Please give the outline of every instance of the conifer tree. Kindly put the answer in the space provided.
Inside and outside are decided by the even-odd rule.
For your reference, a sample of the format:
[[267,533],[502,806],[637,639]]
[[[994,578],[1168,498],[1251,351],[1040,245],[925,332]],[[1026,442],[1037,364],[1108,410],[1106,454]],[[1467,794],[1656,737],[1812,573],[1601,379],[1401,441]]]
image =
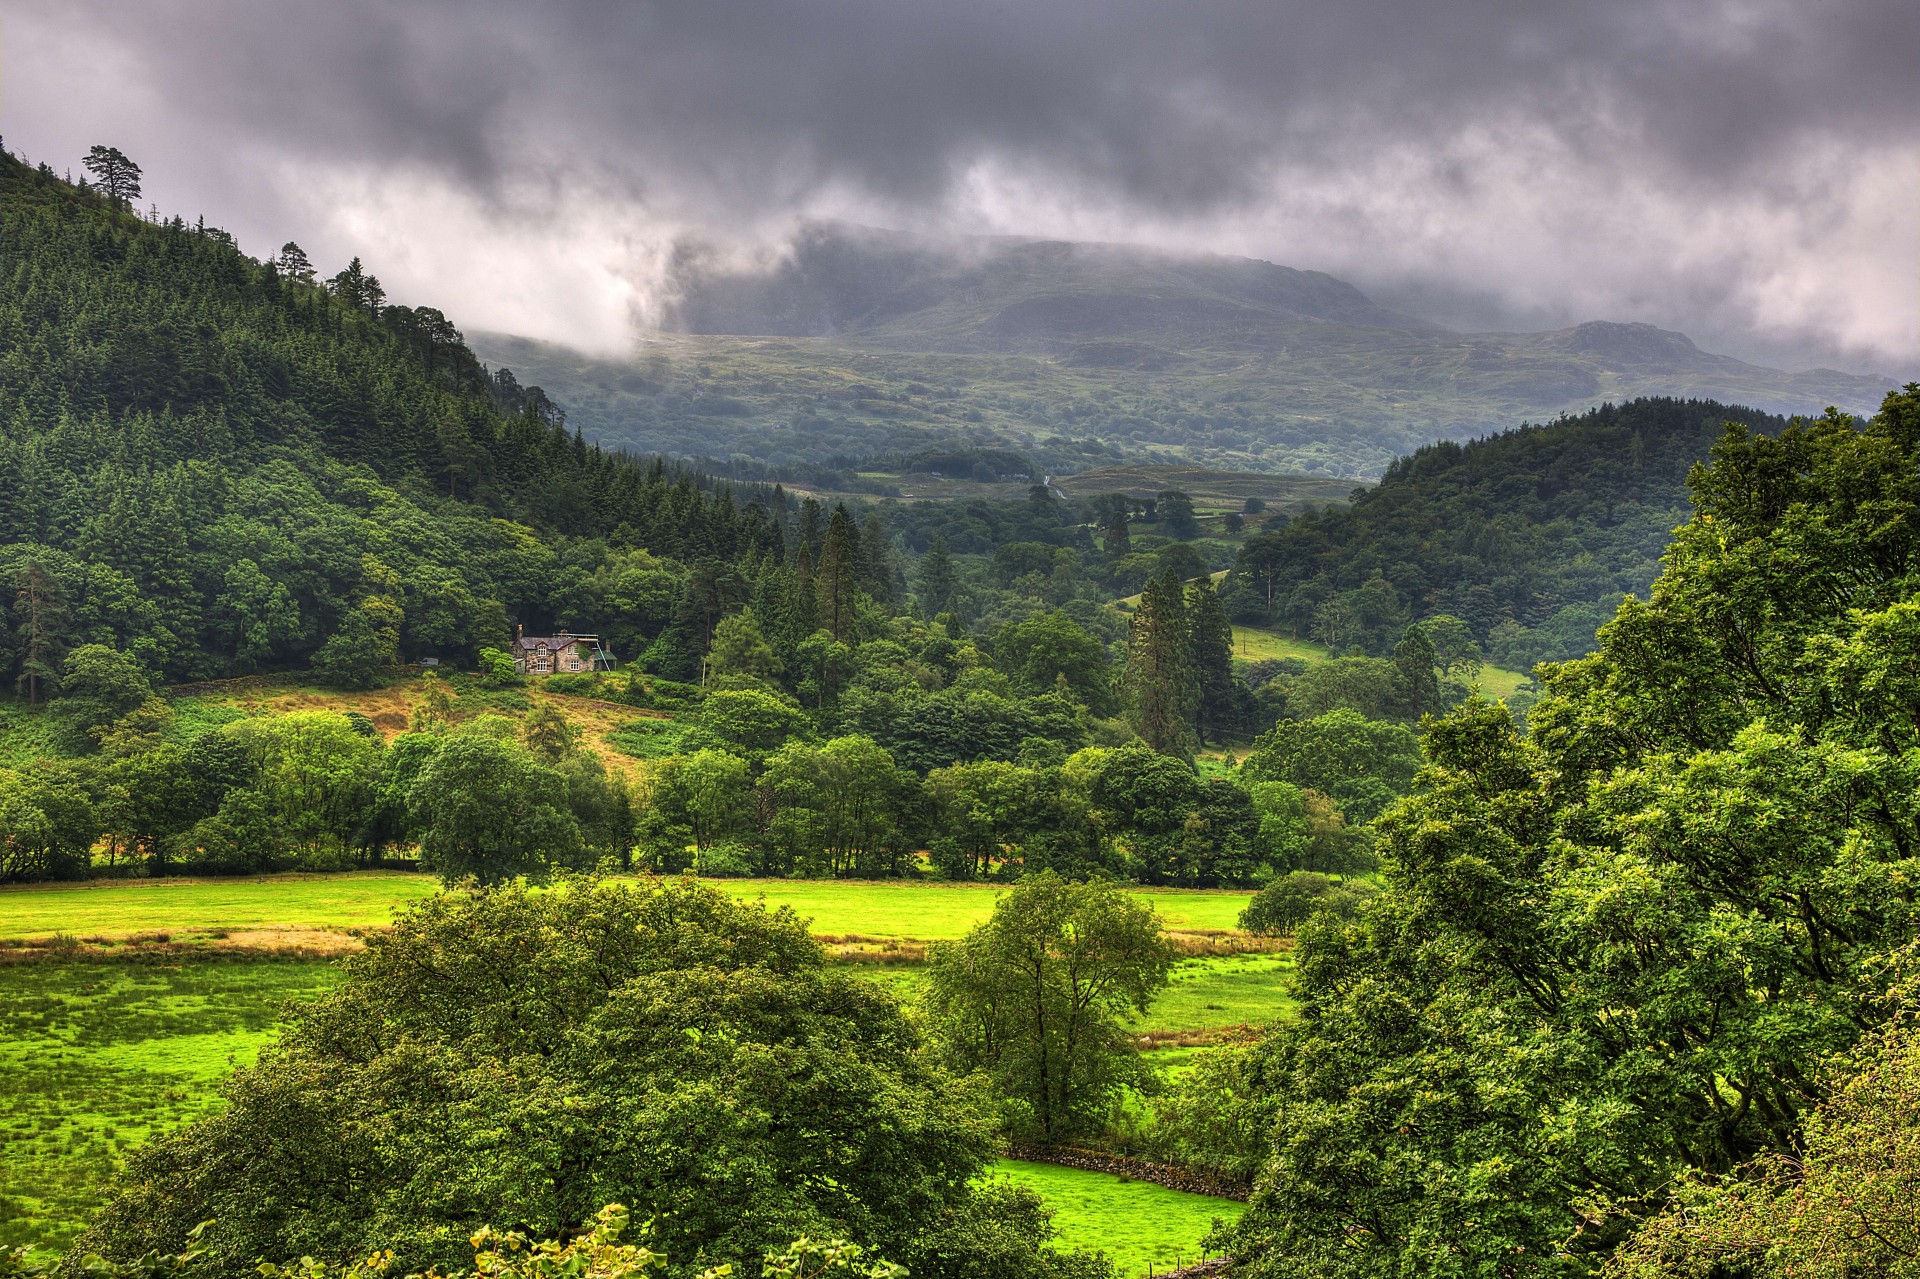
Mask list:
[[823,538],[817,577],[818,625],[830,633],[834,640],[844,642],[853,625],[860,581],[858,562],[860,551],[858,533],[844,505],[836,505]]
[[1182,588],[1178,574],[1171,567],[1147,584],[1129,629],[1127,669],[1125,679],[1131,720],[1136,731],[1151,748],[1164,754],[1183,756],[1190,752],[1192,743],[1191,719],[1193,700],[1187,616]]
[[1224,741],[1234,727],[1234,693],[1231,664],[1233,648],[1232,628],[1210,577],[1202,575],[1187,592],[1189,655],[1194,691],[1194,728],[1198,742]]
[[1131,553],[1128,502],[1123,495],[1113,494],[1107,500],[1107,507],[1101,521],[1102,549],[1109,559],[1118,559]]
[[93,176],[97,188],[118,206],[127,207],[141,195],[142,168],[116,148],[94,144],[82,164]]
[[920,565],[918,597],[925,615],[931,619],[950,609],[956,583],[954,566],[944,536],[934,534],[928,551]]
[[282,246],[276,264],[282,275],[288,279],[303,283],[313,283],[316,272],[308,256],[296,242],[289,241]]
[[898,602],[896,575],[892,562],[885,524],[878,512],[873,512],[861,523],[859,540],[860,576],[865,590],[876,601],[890,609]]
[[20,671],[15,687],[27,693],[29,704],[37,704],[42,693],[52,686],[57,677],[60,641],[69,623],[65,592],[58,580],[37,561],[29,559],[14,574],[15,601],[14,606],[20,641]]

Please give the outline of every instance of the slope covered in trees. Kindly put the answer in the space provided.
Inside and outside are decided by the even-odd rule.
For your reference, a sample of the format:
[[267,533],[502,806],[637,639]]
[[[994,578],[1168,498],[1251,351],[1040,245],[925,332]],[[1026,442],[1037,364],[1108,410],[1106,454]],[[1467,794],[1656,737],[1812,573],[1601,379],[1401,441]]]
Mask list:
[[1688,477],[1731,421],[1774,435],[1785,421],[1753,410],[1707,401],[1646,398],[1465,443],[1441,442],[1394,461],[1377,487],[1354,492],[1352,505],[1282,521],[1246,542],[1238,553],[1222,595],[1236,620],[1281,627],[1320,640],[1339,653],[1353,647],[1381,656],[1396,643],[1410,620],[1442,616],[1460,619],[1488,660],[1512,670],[1577,657],[1591,649],[1594,631],[1625,594],[1644,594],[1658,572],[1658,559],[1672,531],[1689,517]]
[[142,220],[114,197],[77,188],[9,157],[0,157],[0,234],[6,245],[0,315],[0,678],[26,677],[33,695],[69,649],[95,642],[136,653],[163,678],[181,679],[303,665],[333,637],[378,662],[433,653],[468,658],[482,645],[504,643],[513,620],[541,629],[576,615],[597,574],[644,593],[649,573],[665,569],[651,616],[635,608],[633,642],[666,628],[684,573],[637,556],[641,547],[681,561],[742,559],[771,547],[765,512],[675,473],[586,445],[538,390],[482,368],[438,310],[391,305],[357,260],[323,286],[295,245],[266,263],[244,256],[218,228]]

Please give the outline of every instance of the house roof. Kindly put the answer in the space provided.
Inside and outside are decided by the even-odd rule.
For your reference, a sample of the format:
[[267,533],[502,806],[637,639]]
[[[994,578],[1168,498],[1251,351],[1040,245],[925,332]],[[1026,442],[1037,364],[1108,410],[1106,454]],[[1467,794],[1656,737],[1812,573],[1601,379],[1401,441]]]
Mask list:
[[521,636],[516,638],[516,645],[530,652],[543,645],[551,651],[556,651],[580,641],[581,637],[568,635],[555,637]]

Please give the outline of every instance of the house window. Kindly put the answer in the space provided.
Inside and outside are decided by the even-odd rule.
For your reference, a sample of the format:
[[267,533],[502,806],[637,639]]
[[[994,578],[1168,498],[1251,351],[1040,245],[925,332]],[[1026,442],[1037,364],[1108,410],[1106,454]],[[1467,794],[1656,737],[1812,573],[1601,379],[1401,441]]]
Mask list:
[[568,660],[568,671],[577,672],[581,670],[581,662],[576,658]]

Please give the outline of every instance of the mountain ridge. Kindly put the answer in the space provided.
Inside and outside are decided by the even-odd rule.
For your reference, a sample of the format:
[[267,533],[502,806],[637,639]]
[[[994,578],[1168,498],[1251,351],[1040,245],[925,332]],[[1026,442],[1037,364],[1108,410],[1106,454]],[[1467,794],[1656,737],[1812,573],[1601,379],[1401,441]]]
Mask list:
[[1461,439],[1650,395],[1720,401],[1786,415],[1836,408],[1870,415],[1895,379],[1820,369],[1792,373],[1701,350],[1689,336],[1642,322],[1597,320],[1541,333],[1458,332],[1382,306],[1337,277],[1255,260],[1041,240],[941,241],[895,232],[821,224],[804,230],[783,259],[746,269],[693,247],[675,259],[667,327],[638,332],[631,355],[602,358],[502,333],[470,335],[483,360],[511,365],[544,386],[593,437],[644,451],[795,465],[935,447],[1016,447],[1059,474],[1115,460],[1180,462],[1229,469],[1366,477],[1379,475],[1394,457],[1443,438]]

